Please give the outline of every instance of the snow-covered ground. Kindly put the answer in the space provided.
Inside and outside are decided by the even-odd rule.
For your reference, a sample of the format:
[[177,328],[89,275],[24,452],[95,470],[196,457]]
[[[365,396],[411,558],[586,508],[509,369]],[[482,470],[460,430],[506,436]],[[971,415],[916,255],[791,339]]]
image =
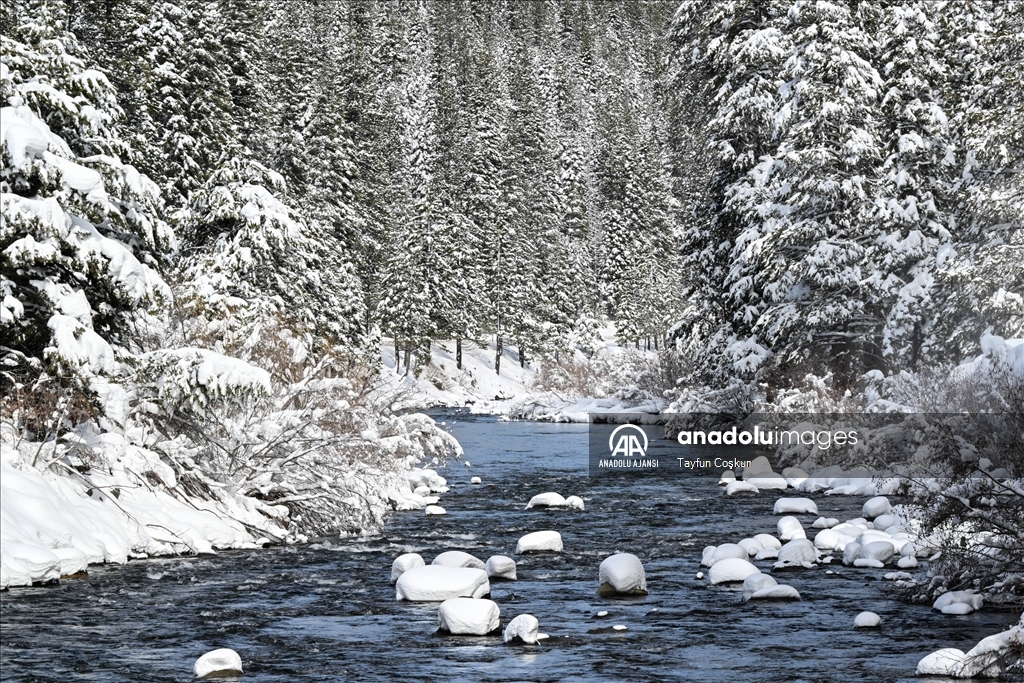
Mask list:
[[[540,385],[540,363],[554,360],[521,362],[515,346],[506,346],[502,355],[499,374],[495,372],[496,347],[493,338],[484,346],[465,339],[462,344],[462,369],[457,366],[455,341],[438,341],[431,344],[431,359],[425,366],[414,365],[408,373],[404,364],[396,371],[395,348],[392,339],[384,338],[381,347],[381,358],[386,377],[405,391],[405,403],[411,407],[464,407],[475,413],[504,415],[510,418],[562,422],[587,422],[591,413],[623,412],[656,414],[667,406],[667,401],[643,395],[639,392],[616,391],[629,386],[618,386],[615,378],[607,377],[607,387],[594,387],[591,395],[580,395],[574,391],[547,390]],[[655,357],[655,354],[622,347],[615,341],[615,328],[609,325],[602,330],[601,341],[593,353],[613,365],[618,358]],[[585,366],[593,361],[581,349],[575,349],[566,363]]]

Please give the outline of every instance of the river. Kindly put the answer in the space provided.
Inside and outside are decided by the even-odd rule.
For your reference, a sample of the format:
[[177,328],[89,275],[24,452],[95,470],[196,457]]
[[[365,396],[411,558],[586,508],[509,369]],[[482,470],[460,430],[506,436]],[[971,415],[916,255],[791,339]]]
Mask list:
[[[786,573],[780,580],[799,589],[802,601],[742,604],[738,591],[711,587],[696,578],[703,547],[776,530],[772,493],[726,499],[712,479],[655,477],[609,481],[587,478],[587,425],[499,421],[493,417],[441,414],[462,444],[471,467],[453,461],[443,472],[452,490],[441,497],[447,516],[408,512],[394,514],[382,537],[134,562],[124,566],[93,566],[87,579],[64,581],[59,587],[9,590],[0,597],[0,644],[3,681],[183,682],[190,680],[193,661],[208,649],[230,647],[242,654],[246,683],[424,680],[429,681],[911,681],[919,658],[940,647],[971,648],[978,640],[1016,622],[1010,613],[987,610],[958,618],[890,599],[881,577],[886,571],[833,566]],[[501,607],[503,624],[519,613],[532,613],[551,637],[538,646],[505,646],[499,637],[456,637],[437,634],[437,604],[397,603],[389,579],[392,558],[403,552],[419,552],[427,561],[443,550],[463,549],[484,560],[492,554],[512,555],[519,536],[543,528],[561,532],[566,552],[517,557],[519,581],[492,583],[492,597]],[[596,595],[598,565],[615,551],[633,552],[645,562],[649,596],[616,600]],[[586,511],[524,511],[530,496],[545,491],[579,495],[586,500]],[[864,498],[815,496],[821,514],[842,519],[857,517]],[[852,619],[863,609],[880,614],[880,630],[854,630]],[[616,623],[628,628],[615,634],[602,630]],[[471,476],[481,476],[484,485],[470,485]]]

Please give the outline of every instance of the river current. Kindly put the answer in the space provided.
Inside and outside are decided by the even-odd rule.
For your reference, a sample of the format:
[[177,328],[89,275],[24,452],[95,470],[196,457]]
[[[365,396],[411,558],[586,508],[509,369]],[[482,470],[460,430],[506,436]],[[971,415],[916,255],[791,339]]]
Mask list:
[[[0,676],[4,682],[189,682],[194,659],[212,648],[231,647],[243,656],[244,683],[354,681],[909,681],[921,656],[941,647],[971,648],[980,638],[1009,627],[1017,617],[988,608],[967,616],[948,616],[892,598],[882,577],[887,571],[824,565],[778,577],[800,591],[801,601],[742,603],[739,592],[697,580],[702,548],[776,530],[772,506],[783,491],[726,499],[712,478],[655,476],[609,480],[588,478],[587,425],[500,421],[495,418],[439,413],[463,445],[470,468],[455,460],[441,471],[452,489],[440,499],[449,514],[429,517],[420,511],[395,513],[382,536],[203,556],[134,561],[125,566],[92,566],[88,577],[49,588],[13,589],[0,596]],[[499,637],[448,636],[437,633],[437,604],[397,603],[389,578],[392,559],[403,552],[419,552],[428,563],[438,552],[462,549],[484,560],[499,553],[518,561],[518,582],[493,582],[491,598],[501,607],[503,625],[520,613],[534,614],[550,638],[538,646],[504,645]],[[635,553],[645,564],[649,596],[613,599],[596,595],[598,566],[604,557],[618,551]],[[518,537],[543,528],[561,532],[566,550],[562,554],[513,555]],[[523,509],[532,495],[547,491],[584,497],[586,511]],[[822,515],[843,520],[859,516],[864,497],[813,496]],[[881,629],[853,629],[854,616],[865,609],[881,615]],[[800,516],[807,529],[815,517]]]

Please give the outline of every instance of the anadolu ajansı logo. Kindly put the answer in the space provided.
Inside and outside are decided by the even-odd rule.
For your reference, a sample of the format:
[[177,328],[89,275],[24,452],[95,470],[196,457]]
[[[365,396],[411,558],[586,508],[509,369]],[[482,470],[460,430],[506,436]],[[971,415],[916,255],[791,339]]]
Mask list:
[[640,428],[631,424],[625,424],[616,428],[612,433],[609,439],[609,448],[611,452],[611,457],[640,458],[646,457],[646,453],[649,443],[646,433]]

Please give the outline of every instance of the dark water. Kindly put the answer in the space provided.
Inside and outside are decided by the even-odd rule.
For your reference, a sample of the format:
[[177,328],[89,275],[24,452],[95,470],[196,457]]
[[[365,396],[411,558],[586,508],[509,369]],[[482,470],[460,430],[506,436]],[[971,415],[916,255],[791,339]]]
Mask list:
[[[1016,616],[991,610],[955,618],[888,599],[880,571],[833,566],[786,574],[779,579],[796,587],[804,598],[798,602],[741,604],[739,594],[695,579],[703,547],[775,530],[772,493],[726,500],[712,480],[659,478],[613,482],[587,479],[586,426],[496,422],[493,418],[462,417],[453,427],[473,467],[456,462],[443,472],[453,490],[441,498],[449,515],[431,518],[420,512],[397,513],[382,538],[346,541],[327,547],[291,547],[221,553],[217,556],[140,561],[121,567],[91,567],[90,577],[47,589],[14,589],[2,595],[2,681],[189,681],[194,659],[209,649],[231,646],[243,656],[246,682],[416,681],[885,681],[910,680],[921,656],[940,647],[970,648],[982,637],[1008,627]],[[420,552],[428,562],[442,550],[463,549],[485,560],[491,554],[513,554],[518,536],[540,529],[558,529],[566,545],[564,554],[517,557],[519,582],[492,583],[492,598],[500,604],[503,624],[520,613],[532,613],[551,638],[539,646],[506,646],[497,638],[438,636],[436,604],[396,603],[388,580],[392,558],[403,552]],[[650,594],[645,598],[613,599],[595,595],[599,562],[614,551],[632,551],[644,561]],[[550,490],[584,497],[587,511],[524,511],[531,495]],[[845,519],[858,516],[864,498],[816,497],[821,514]],[[854,616],[867,609],[882,617],[881,630],[854,631]],[[590,632],[616,623],[629,627],[621,633]],[[468,484],[474,474],[483,478],[483,487]]]

